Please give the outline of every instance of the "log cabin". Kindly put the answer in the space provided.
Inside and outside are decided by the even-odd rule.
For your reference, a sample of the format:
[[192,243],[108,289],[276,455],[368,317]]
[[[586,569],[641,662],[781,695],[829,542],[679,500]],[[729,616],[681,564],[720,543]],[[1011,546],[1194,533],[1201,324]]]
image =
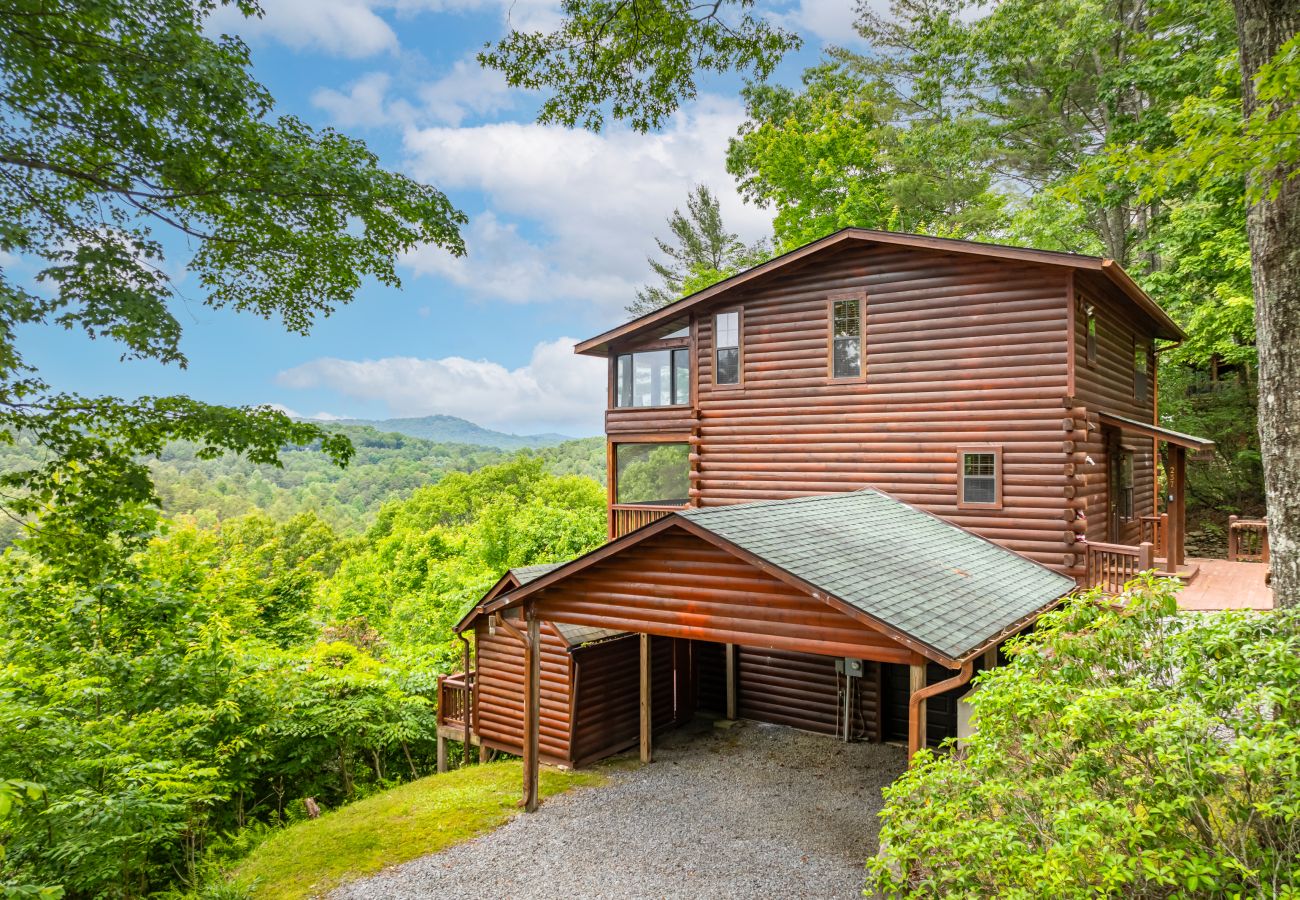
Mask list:
[[[449,724],[487,746],[524,754],[528,803],[533,806],[538,756],[573,765],[633,745],[649,760],[655,731],[703,709],[873,741],[905,736],[912,751],[953,733],[955,697],[978,668],[996,664],[998,647],[1079,584],[1116,586],[1146,568],[1194,578],[1185,558],[1184,494],[1186,456],[1213,444],[1159,425],[1156,354],[1184,338],[1181,328],[1113,260],[915,235],[844,229],[576,345],[576,352],[607,360],[608,545],[533,577],[506,577],[458,625],[477,647],[454,688],[468,713]],[[599,741],[583,746],[574,738],[595,719],[613,716]],[[590,644],[565,642],[562,627],[603,629]],[[584,672],[583,653],[602,648],[605,667]],[[513,660],[507,679],[492,666],[506,656]]]

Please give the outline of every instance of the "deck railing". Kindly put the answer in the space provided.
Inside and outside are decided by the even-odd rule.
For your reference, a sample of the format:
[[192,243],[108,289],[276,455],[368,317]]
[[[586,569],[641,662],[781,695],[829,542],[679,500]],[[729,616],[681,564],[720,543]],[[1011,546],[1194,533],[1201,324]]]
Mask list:
[[1168,556],[1167,542],[1169,518],[1167,513],[1159,515],[1145,515],[1140,517],[1141,533],[1140,541],[1152,543],[1157,556],[1163,558]]
[[1086,587],[1101,587],[1108,593],[1121,593],[1125,583],[1136,577],[1140,572],[1155,568],[1155,556],[1154,547],[1149,541],[1136,546],[1090,542],[1087,546],[1086,559]]
[[615,504],[610,507],[610,538],[615,539],[685,507],[681,505],[641,504]]
[[466,673],[459,673],[438,676],[438,697],[437,724],[462,728],[472,715],[474,679],[475,673],[471,671],[468,676],[470,705],[466,705]]
[[1230,516],[1228,534],[1228,560],[1241,561],[1268,562],[1270,558],[1267,524],[1264,520],[1254,520],[1240,519],[1236,516]]

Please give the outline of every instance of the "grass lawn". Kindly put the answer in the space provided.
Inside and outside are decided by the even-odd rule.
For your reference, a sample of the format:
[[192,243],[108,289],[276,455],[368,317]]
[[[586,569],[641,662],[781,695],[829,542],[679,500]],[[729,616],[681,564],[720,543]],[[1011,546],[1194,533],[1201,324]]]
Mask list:
[[[257,847],[233,874],[238,883],[253,884],[253,896],[261,900],[295,900],[325,893],[339,884],[459,843],[502,825],[519,811],[515,804],[521,796],[521,763],[517,760],[475,765],[418,780],[284,829]],[[542,768],[539,794],[544,798],[572,788],[603,783],[603,775],[590,772],[567,772]]]

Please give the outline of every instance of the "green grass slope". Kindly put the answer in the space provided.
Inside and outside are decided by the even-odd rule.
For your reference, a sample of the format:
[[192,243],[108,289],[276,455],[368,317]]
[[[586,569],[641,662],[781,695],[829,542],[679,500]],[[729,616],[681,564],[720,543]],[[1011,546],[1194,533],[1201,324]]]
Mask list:
[[[338,885],[471,839],[504,823],[518,813],[516,805],[521,793],[521,764],[516,760],[470,766],[418,780],[325,814],[318,819],[294,824],[264,841],[236,869],[233,880],[250,886],[256,900],[296,900],[324,894]],[[599,773],[542,769],[540,791],[544,798],[575,787],[598,785],[605,780]]]

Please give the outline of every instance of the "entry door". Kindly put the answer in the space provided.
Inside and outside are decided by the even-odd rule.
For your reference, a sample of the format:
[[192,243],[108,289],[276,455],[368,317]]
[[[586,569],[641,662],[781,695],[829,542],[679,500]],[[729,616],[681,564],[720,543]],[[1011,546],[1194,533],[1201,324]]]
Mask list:
[[1107,517],[1106,541],[1110,543],[1121,543],[1122,528],[1120,503],[1121,489],[1121,463],[1122,453],[1119,432],[1113,429],[1106,429],[1104,433],[1107,459],[1107,491],[1106,495]]

